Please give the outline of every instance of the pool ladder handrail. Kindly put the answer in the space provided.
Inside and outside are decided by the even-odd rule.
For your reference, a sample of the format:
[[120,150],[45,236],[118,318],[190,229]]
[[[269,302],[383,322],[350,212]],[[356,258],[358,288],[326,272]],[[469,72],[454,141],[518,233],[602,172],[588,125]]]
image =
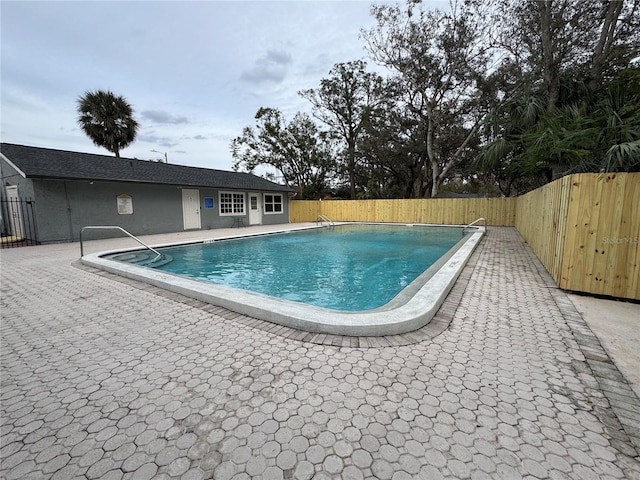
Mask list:
[[321,225],[325,222],[329,224],[330,227],[334,227],[335,225],[333,221],[326,216],[324,215],[318,215],[317,220],[316,218],[316,223],[320,223]]
[[473,226],[477,223],[481,221],[485,224],[484,225],[485,231],[487,228],[487,223],[485,218],[483,217],[481,217],[463,227],[463,235],[465,234],[465,230]]
[[121,231],[133,239],[137,242],[157,255],[152,261],[152,263],[159,259],[162,255],[158,251],[146,244],[129,232],[123,228],[119,226],[86,226],[81,229],[80,234],[80,239],[81,257],[84,256],[83,241],[83,232],[88,229],[113,229]]

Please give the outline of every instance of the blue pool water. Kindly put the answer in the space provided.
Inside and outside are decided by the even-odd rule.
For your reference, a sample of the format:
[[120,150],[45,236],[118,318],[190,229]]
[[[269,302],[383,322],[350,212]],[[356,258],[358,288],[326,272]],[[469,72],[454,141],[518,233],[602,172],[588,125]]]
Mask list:
[[164,248],[160,251],[171,256],[171,262],[154,268],[176,274],[295,301],[337,310],[358,311],[376,308],[387,303],[435,262],[462,238],[461,228],[445,227],[367,225],[346,225],[322,229],[259,236],[201,244]]

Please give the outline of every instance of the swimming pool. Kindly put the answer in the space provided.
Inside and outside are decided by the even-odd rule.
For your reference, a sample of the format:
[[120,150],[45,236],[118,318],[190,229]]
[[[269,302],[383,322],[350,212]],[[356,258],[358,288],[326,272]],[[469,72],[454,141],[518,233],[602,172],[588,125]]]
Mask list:
[[[153,268],[195,279],[222,284],[271,296],[336,310],[359,311],[381,307],[398,294],[458,242],[462,237],[460,228],[451,227],[437,227],[374,225],[341,225],[334,228],[298,231],[275,235],[257,236],[242,239],[163,248],[158,251],[172,259]],[[107,257],[116,260],[130,261],[131,257],[125,253]]]
[[[115,261],[111,257],[127,260],[135,251],[106,252],[83,257],[83,263],[152,284],[267,321],[309,331],[347,335],[387,335],[407,332],[424,326],[435,314],[481,236],[482,228],[463,237],[461,228],[417,225],[360,224],[274,234],[250,236],[237,240],[223,239],[211,243],[203,242],[160,249],[170,261],[153,269]],[[217,283],[204,283],[203,278]],[[203,269],[213,264],[212,270]]]

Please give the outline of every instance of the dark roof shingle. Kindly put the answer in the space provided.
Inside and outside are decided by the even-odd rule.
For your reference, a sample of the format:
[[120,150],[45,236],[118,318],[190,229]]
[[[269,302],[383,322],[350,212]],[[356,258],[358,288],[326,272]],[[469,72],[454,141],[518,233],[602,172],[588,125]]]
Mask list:
[[77,180],[113,181],[162,184],[245,190],[276,191],[296,191],[290,187],[280,185],[249,173],[200,168],[149,161],[94,154],[67,151],[5,143],[0,143],[0,152],[29,178],[43,178]]

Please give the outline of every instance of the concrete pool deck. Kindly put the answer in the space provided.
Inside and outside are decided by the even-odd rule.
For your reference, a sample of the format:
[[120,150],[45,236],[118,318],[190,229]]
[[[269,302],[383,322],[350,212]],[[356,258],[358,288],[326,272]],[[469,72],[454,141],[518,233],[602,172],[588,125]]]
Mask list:
[[[0,478],[120,479],[331,478],[372,479],[435,478],[640,478],[640,401],[567,295],[560,291],[515,229],[490,227],[441,311],[451,324],[428,337],[349,340],[294,337],[289,332],[268,329],[258,321],[220,308],[76,267],[80,246],[76,243],[2,250],[0,434]],[[153,244],[189,240],[226,232],[210,231],[143,238]],[[87,243],[87,252],[132,245],[126,238]]]

